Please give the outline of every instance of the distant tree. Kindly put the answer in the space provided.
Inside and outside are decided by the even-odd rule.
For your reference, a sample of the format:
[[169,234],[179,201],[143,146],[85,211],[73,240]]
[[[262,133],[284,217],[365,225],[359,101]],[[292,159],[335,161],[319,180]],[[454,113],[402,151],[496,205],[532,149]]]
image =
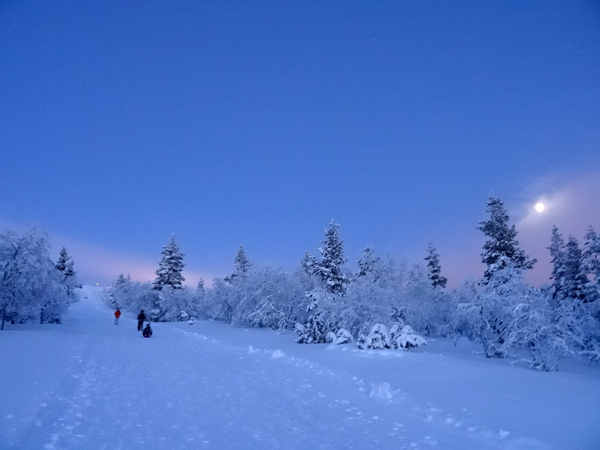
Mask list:
[[113,284],[110,292],[111,296],[111,305],[116,308],[117,307],[123,307],[126,303],[129,297],[132,286],[131,278],[128,273],[126,278],[122,272]]
[[578,300],[585,303],[590,299],[591,289],[591,285],[588,280],[583,267],[582,258],[582,252],[579,246],[577,239],[570,235],[566,245],[564,279],[561,298],[565,299]]
[[74,262],[70,256],[69,256],[67,251],[65,247],[63,247],[60,252],[60,254],[56,264],[56,269],[62,272],[64,279],[70,278],[76,275],[74,268]]
[[66,287],[68,296],[72,302],[77,301],[76,289],[79,285],[74,267],[74,261],[68,254],[67,250],[63,247],[60,252],[59,257],[55,266],[56,270],[62,275],[61,284]]
[[587,275],[594,278],[596,287],[596,297],[600,296],[600,235],[597,234],[591,226],[590,226],[585,236],[584,250],[582,256],[584,269]]
[[324,283],[328,292],[339,295],[344,295],[349,281],[341,269],[346,260],[343,254],[343,242],[339,236],[339,225],[332,220],[325,232],[325,238],[322,242],[323,245],[318,249],[321,254],[321,260],[316,271]]
[[117,278],[117,279],[113,284],[112,288],[115,289],[122,289],[123,291],[127,291],[127,287],[129,280],[130,282],[130,278],[128,275],[127,279],[122,272]]
[[201,277],[198,282],[196,289],[197,294],[201,297],[204,297],[205,293],[205,282],[203,278]]
[[244,249],[241,244],[235,258],[234,263],[235,268],[238,275],[246,274],[251,268],[252,264],[246,255]]
[[159,264],[159,269],[156,271],[157,277],[153,283],[153,290],[161,290],[166,286],[172,287],[174,289],[182,289],[185,279],[182,275],[182,271],[185,265],[183,262],[183,257],[185,256],[181,251],[175,240],[175,236],[173,234],[170,241],[167,245],[163,246],[163,250],[161,253],[163,256]]
[[318,260],[307,251],[304,257],[301,262],[301,267],[306,274],[311,277],[316,275],[318,270],[319,264]]
[[436,287],[445,288],[447,282],[447,278],[441,275],[441,267],[437,251],[433,242],[430,242],[427,251],[429,255],[424,258],[427,262],[428,278],[429,278],[433,287],[436,288]]
[[489,220],[481,222],[477,228],[481,231],[489,238],[483,247],[482,260],[487,266],[482,283],[486,285],[494,272],[503,268],[509,263],[516,269],[531,269],[537,261],[536,259],[530,260],[529,258],[519,246],[517,239],[516,241],[517,232],[514,225],[509,226],[509,217],[505,209],[502,201],[497,197],[491,196],[487,203],[487,210],[490,216]]
[[564,241],[561,234],[558,233],[558,229],[555,225],[552,230],[551,244],[548,248],[552,258],[551,262],[553,266],[552,273],[550,279],[553,280],[552,285],[552,297],[559,300],[563,295],[562,293],[565,281],[566,261],[566,254]]
[[371,247],[366,247],[361,253],[358,262],[358,270],[357,277],[367,277],[373,281],[377,281],[381,275],[381,259],[379,256],[375,256],[374,249]]
[[245,278],[247,274],[250,270],[252,266],[252,264],[246,255],[242,244],[240,246],[234,260],[234,266],[235,270],[234,273],[229,276],[224,278],[224,282],[233,283],[237,279],[241,279]]

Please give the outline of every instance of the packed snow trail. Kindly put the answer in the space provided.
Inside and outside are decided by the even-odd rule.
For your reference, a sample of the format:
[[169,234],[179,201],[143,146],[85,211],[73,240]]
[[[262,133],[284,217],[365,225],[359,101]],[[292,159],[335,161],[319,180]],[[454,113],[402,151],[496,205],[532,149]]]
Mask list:
[[[434,413],[423,416],[424,404],[421,410],[383,383],[376,386],[361,386],[361,380],[341,370],[333,370],[304,358],[285,355],[279,350],[259,350],[198,334],[197,328],[179,324],[153,324],[154,336],[145,340],[136,329],[135,312],[121,316],[120,325],[114,325],[113,313],[92,294],[73,306],[62,326],[52,328],[46,343],[37,343],[43,352],[57,351],[55,359],[39,353],[23,373],[24,379],[10,381],[26,390],[32,401],[0,419],[0,448],[45,449],[225,449],[303,449],[436,448],[448,449],[551,448],[536,440],[526,439],[506,440],[502,433],[478,431],[456,419],[435,420]],[[43,367],[36,366],[35,361],[55,361]],[[52,379],[61,380],[52,386]]]

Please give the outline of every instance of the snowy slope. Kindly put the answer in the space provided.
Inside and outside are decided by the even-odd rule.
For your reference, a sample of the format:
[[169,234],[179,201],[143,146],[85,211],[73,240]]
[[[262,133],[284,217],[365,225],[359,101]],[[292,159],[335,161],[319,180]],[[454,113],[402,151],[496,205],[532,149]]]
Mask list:
[[573,362],[558,373],[539,373],[473,354],[477,347],[462,341],[457,348],[445,339],[434,342],[421,352],[385,351],[359,351],[354,346],[298,345],[291,332],[280,336],[271,331],[238,329],[214,322],[154,324],[154,337],[144,340],[137,331],[133,312],[124,314],[118,327],[113,322],[112,312],[99,301],[99,291],[87,287],[83,300],[72,306],[63,326],[15,325],[0,333],[0,449],[106,449],[289,448],[357,449],[378,448],[505,449],[600,449],[600,369]]

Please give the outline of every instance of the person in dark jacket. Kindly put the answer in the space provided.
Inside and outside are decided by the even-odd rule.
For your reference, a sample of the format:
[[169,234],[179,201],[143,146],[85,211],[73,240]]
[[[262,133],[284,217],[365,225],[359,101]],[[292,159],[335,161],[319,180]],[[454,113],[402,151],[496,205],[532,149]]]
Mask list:
[[144,310],[141,310],[137,317],[138,321],[138,331],[141,331],[143,328],[143,324],[146,319],[146,317],[144,313]]
[[152,336],[152,330],[149,323],[147,323],[145,328],[143,330],[143,337],[148,338]]

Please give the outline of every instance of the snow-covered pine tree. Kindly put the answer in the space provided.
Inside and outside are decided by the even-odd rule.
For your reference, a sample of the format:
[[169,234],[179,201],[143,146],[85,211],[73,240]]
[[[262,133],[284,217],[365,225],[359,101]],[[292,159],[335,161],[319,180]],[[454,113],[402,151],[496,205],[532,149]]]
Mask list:
[[565,247],[565,259],[564,282],[562,288],[562,299],[569,300],[578,300],[584,303],[590,301],[591,288],[591,284],[587,278],[583,267],[582,258],[582,252],[579,246],[577,239],[570,235],[568,241]]
[[63,247],[60,252],[59,257],[55,266],[57,270],[63,273],[63,277],[66,279],[75,276],[76,272],[74,270],[74,262],[70,256],[69,256],[67,251],[65,247]]
[[433,287],[436,288],[436,287],[445,288],[447,282],[447,278],[441,275],[441,267],[437,250],[433,242],[430,242],[427,249],[428,255],[424,258],[427,262],[427,267],[428,277],[430,280]]
[[196,291],[199,297],[202,298],[205,296],[205,282],[203,278],[201,277],[200,276],[196,289]]
[[76,272],[74,269],[74,263],[73,259],[69,256],[67,251],[65,247],[63,247],[60,252],[55,268],[58,270],[62,277],[62,283],[67,289],[68,294],[73,301],[76,300],[75,288],[77,287],[78,283],[76,276]]
[[379,256],[375,256],[374,249],[371,247],[366,247],[363,251],[362,249],[358,262],[358,270],[357,277],[366,277],[371,281],[376,282],[380,278],[381,274],[381,259]]
[[238,276],[243,276],[251,269],[252,265],[251,261],[247,257],[244,250],[243,245],[240,245],[239,249],[236,255],[234,262],[235,269]]
[[582,253],[584,269],[587,275],[594,278],[596,289],[595,300],[600,300],[600,237],[591,226],[590,226],[585,236],[585,240],[583,254]]
[[514,225],[509,226],[509,217],[502,201],[498,197],[490,196],[487,205],[487,210],[490,215],[490,219],[486,221],[481,221],[477,229],[481,231],[489,238],[483,247],[482,260],[487,266],[482,284],[487,284],[487,283],[495,271],[503,269],[508,262],[516,269],[531,269],[537,261],[536,259],[530,260],[529,258],[519,246],[517,239],[516,241],[517,232]]
[[332,220],[325,232],[325,238],[322,242],[323,245],[318,249],[322,257],[317,269],[317,273],[325,284],[327,291],[333,294],[340,295],[344,295],[349,281],[341,269],[346,260],[343,254],[343,242],[339,236],[339,225]]
[[225,282],[232,284],[237,280],[244,279],[251,268],[252,264],[246,255],[242,244],[240,246],[234,260],[234,266],[235,270],[234,273],[224,278]]
[[307,251],[304,257],[301,262],[301,267],[307,275],[311,277],[316,275],[318,270],[319,263],[316,258]]
[[487,357],[498,357],[503,358],[509,355],[506,343],[507,334],[511,332],[511,326],[513,322],[513,315],[514,307],[520,303],[526,303],[534,291],[523,279],[524,269],[515,267],[513,261],[505,261],[501,269],[492,272],[492,275],[481,294],[477,295],[472,303],[459,305],[459,313],[464,315],[471,323],[474,335],[483,345]]
[[113,284],[110,290],[109,295],[110,302],[113,307],[120,307],[118,308],[126,307],[131,301],[130,297],[130,293],[132,285],[130,276],[125,277],[123,273],[121,273]]
[[592,359],[596,358],[600,335],[596,326],[597,322],[589,306],[593,306],[594,290],[585,273],[582,260],[582,252],[576,238],[569,236],[568,243],[564,246],[563,267],[560,272],[562,283],[558,286],[559,290],[555,298],[556,302],[553,312],[553,322],[560,334],[565,336],[570,348],[583,352]]
[[122,290],[126,292],[127,290],[128,279],[125,277],[123,273],[121,273],[113,284],[112,288],[115,290]]
[[161,253],[163,256],[159,264],[159,268],[156,272],[157,277],[153,283],[153,290],[162,290],[164,286],[169,286],[175,289],[182,289],[185,279],[182,275],[182,271],[185,265],[183,262],[183,257],[185,256],[181,251],[175,240],[175,235],[173,234],[169,243],[163,247],[163,251]]
[[340,310],[343,306],[341,300],[346,294],[346,288],[349,282],[341,267],[346,261],[343,255],[343,242],[339,237],[339,225],[332,220],[325,232],[325,238],[322,242],[322,246],[318,249],[321,254],[321,261],[318,261],[307,252],[302,264],[304,271],[311,276],[320,279],[324,286],[315,288],[305,293],[305,300],[308,304],[306,311],[308,315],[307,322],[303,325],[298,323],[295,328],[300,336],[298,340],[299,343],[312,343],[325,342],[328,333],[337,331],[340,326]]
[[550,279],[553,280],[552,285],[552,297],[555,299],[560,299],[564,296],[562,292],[565,280],[566,260],[566,254],[564,240],[561,234],[558,233],[558,229],[555,225],[552,230],[551,244],[548,248],[552,258],[551,262],[553,266],[552,273]]

